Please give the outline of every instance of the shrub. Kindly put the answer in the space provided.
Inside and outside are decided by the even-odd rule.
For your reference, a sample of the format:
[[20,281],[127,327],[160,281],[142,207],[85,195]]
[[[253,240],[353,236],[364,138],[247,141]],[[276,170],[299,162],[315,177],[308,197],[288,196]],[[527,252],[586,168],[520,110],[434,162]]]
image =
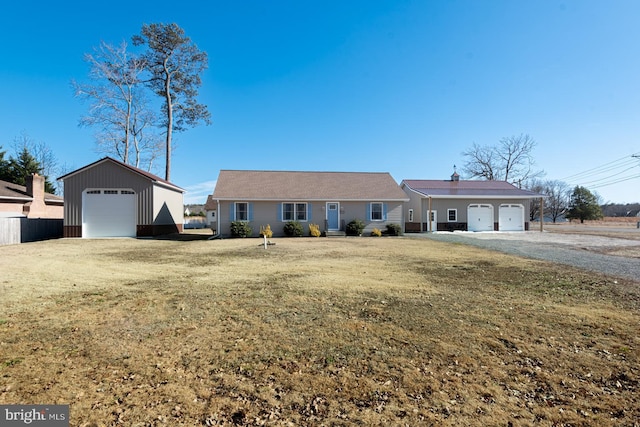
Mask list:
[[260,231],[260,236],[262,237],[271,238],[273,235],[273,233],[271,229],[269,224],[265,227],[261,226]]
[[253,231],[251,227],[248,222],[244,221],[233,221],[231,224],[231,235],[234,237],[242,237],[242,238],[251,236]]
[[374,228],[371,232],[371,236],[381,237],[382,236],[382,232],[378,228]]
[[363,221],[358,219],[354,219],[347,224],[346,229],[346,234],[349,235],[353,236],[357,236],[361,235],[363,230],[364,230],[365,225]]
[[289,237],[299,237],[303,236],[304,232],[303,227],[298,221],[288,221],[284,226],[283,230],[285,235]]
[[386,225],[386,233],[390,236],[400,236],[402,233],[402,229],[400,224],[391,223]]
[[321,234],[319,226],[316,224],[311,224],[310,222],[309,227],[309,235],[313,237],[320,237]]

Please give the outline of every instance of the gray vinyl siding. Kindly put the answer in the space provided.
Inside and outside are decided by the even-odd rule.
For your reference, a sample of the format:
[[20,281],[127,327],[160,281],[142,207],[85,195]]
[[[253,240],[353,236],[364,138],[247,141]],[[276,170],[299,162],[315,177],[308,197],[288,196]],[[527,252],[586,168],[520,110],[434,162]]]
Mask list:
[[[370,221],[367,217],[367,207],[370,202],[355,201],[351,202],[329,201],[330,203],[340,203],[340,221],[345,224],[354,219],[359,219],[363,221],[366,227],[363,233],[368,234],[375,228],[385,230],[388,223],[404,224],[403,217],[403,201],[383,201],[373,200],[372,202],[383,202],[386,206],[387,219],[382,221]],[[252,215],[249,221],[253,231],[253,236],[258,236],[261,226],[270,225],[275,237],[284,235],[283,228],[286,222],[282,220],[282,202],[270,201],[246,201],[240,200],[237,202],[250,203]],[[317,224],[321,231],[325,231],[326,207],[327,201],[311,201],[297,200],[295,201],[286,201],[286,203],[306,203],[311,205],[311,217],[307,216],[307,221],[300,221],[307,236],[309,223]],[[217,213],[220,223],[220,235],[225,236],[230,236],[230,224],[235,219],[231,217],[231,205],[235,205],[235,201],[220,201],[220,207]]]
[[[408,214],[410,209],[413,209],[414,213],[413,218],[413,223],[423,223],[427,222],[428,210],[428,199],[405,187],[403,187],[406,193],[409,198],[409,202],[406,203],[404,207],[405,217],[405,221],[408,222]],[[423,200],[425,208],[423,212]]]

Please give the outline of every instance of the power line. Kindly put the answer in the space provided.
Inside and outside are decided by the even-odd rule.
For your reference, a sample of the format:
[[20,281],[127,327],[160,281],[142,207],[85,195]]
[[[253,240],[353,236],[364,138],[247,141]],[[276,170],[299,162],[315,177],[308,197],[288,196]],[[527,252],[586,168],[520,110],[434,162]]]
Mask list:
[[[584,175],[596,175],[619,167],[623,167],[636,162],[633,158],[640,155],[640,153],[635,153],[612,161],[588,170],[571,175],[561,179],[561,180],[565,181],[570,180],[576,180],[580,177]],[[618,163],[623,162],[620,164]]]
[[598,185],[591,186],[591,188],[598,188],[606,186],[615,184],[633,179],[640,178],[640,174],[621,178],[620,179],[610,182],[603,183]]
[[[640,159],[640,153],[634,153],[624,157],[567,177],[561,180],[577,183],[582,186],[588,186],[591,188],[598,188],[615,184],[633,179],[639,178],[640,175],[630,175],[620,176],[639,166],[637,159]],[[601,175],[608,174],[604,176]]]
[[607,181],[613,178],[629,171],[630,170],[635,169],[635,165],[621,171],[608,176],[592,180],[593,181],[581,181],[582,185],[593,184],[597,184],[601,182],[602,181]]

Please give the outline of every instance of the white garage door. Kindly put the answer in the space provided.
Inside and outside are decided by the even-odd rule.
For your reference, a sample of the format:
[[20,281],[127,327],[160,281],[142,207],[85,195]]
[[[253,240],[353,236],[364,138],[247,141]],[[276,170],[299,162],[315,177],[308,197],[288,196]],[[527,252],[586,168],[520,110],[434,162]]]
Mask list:
[[504,204],[499,206],[499,231],[524,231],[524,206],[522,205]]
[[108,237],[136,237],[136,196],[134,192],[130,190],[112,189],[100,189],[98,190],[88,190],[83,195],[83,221],[82,236],[85,238]]
[[467,227],[468,231],[494,231],[493,213],[493,205],[477,204],[468,205],[468,225]]

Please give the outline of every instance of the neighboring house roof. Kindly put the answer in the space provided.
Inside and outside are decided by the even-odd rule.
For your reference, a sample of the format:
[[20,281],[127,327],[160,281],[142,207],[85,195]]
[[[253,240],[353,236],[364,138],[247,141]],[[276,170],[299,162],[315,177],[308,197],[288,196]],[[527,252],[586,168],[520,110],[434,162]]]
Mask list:
[[[9,200],[22,201],[26,202],[30,201],[34,198],[27,193],[27,187],[19,185],[0,180],[0,200]],[[44,198],[45,202],[54,203],[58,203],[62,204],[65,200],[61,197],[50,193],[44,193]]]
[[63,180],[80,173],[97,165],[106,162],[112,162],[120,166],[144,177],[158,184],[184,193],[185,190],[172,183],[157,176],[149,172],[109,157],[104,157],[104,158],[62,176],[57,179],[59,180]]
[[319,200],[354,201],[358,200],[379,201],[408,201],[409,199],[389,173],[333,172],[273,171],[229,170],[221,170],[216,185],[213,195],[209,196],[207,203],[209,210],[213,204],[213,200],[247,200],[306,201]]
[[505,181],[490,181],[468,180],[457,181],[451,180],[403,180],[400,186],[405,186],[411,190],[427,197],[448,198],[512,199],[527,199],[539,197],[543,197],[543,195],[527,190],[520,189]]

